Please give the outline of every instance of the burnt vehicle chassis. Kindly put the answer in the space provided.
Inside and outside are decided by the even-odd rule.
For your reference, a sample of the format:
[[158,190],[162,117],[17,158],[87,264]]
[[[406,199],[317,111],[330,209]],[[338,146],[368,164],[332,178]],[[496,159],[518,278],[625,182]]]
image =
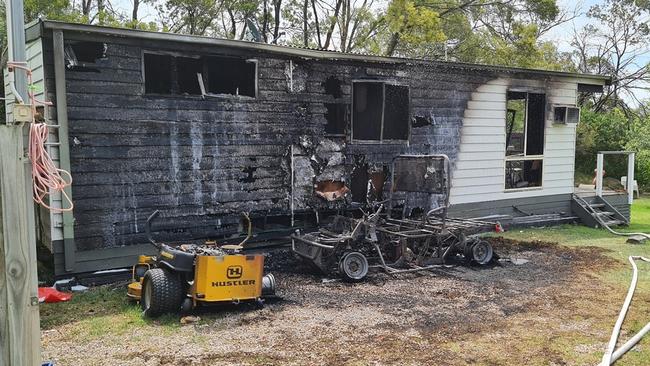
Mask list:
[[[329,223],[317,231],[302,234],[298,231],[291,236],[293,251],[326,274],[337,274],[347,281],[359,281],[366,277],[370,268],[379,268],[391,274],[428,270],[449,263],[452,258],[458,258],[481,265],[489,263],[493,257],[493,249],[489,243],[476,235],[496,229],[497,223],[472,219],[451,218],[447,216],[450,192],[450,163],[447,155],[400,155],[393,160],[388,200],[372,204],[373,212],[367,213],[360,208],[362,215],[359,219],[342,215],[335,215]],[[405,208],[410,195],[429,195],[437,206],[418,218],[407,217]]]

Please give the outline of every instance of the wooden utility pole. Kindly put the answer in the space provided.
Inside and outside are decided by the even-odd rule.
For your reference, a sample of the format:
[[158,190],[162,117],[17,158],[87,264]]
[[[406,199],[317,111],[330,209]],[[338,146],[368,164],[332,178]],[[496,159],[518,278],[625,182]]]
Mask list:
[[[14,118],[15,113],[11,113],[11,117],[4,123],[0,121],[0,366],[32,366],[41,364],[39,318],[37,284],[37,271],[34,208],[32,197],[31,165],[27,154],[29,123],[15,123]],[[26,59],[23,0],[7,0],[6,5],[9,54],[9,60],[15,62],[24,62]],[[12,93],[16,100],[15,105],[21,100],[28,104],[26,74],[22,71],[15,69],[8,80],[16,86]]]

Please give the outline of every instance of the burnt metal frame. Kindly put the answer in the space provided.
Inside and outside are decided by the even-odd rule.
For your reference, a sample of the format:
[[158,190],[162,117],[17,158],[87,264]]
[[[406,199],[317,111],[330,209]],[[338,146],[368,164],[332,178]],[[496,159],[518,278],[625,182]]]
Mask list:
[[[377,223],[385,204],[381,203],[375,212],[356,221],[353,230],[348,234],[337,234],[324,229],[318,231],[318,241],[305,238],[308,234],[302,236],[298,233],[291,235],[292,241],[292,250],[307,259],[312,260],[316,259],[323,249],[328,250],[335,250],[338,246],[358,239],[361,228],[366,227],[366,235],[363,240],[370,243],[378,255],[379,263],[368,267],[373,268],[380,268],[390,274],[395,274],[428,270],[443,266],[448,256],[460,249],[464,251],[467,241],[464,231],[481,232],[488,228],[493,228],[496,223],[471,219],[456,219],[447,217],[451,184],[450,160],[445,154],[435,155],[399,155],[393,159],[392,172],[388,212],[382,223]],[[395,180],[395,163],[399,158],[406,159],[428,158],[435,159],[444,159],[444,167],[446,174],[444,187],[445,205],[429,210],[423,220],[399,219],[391,218]],[[377,231],[403,240],[426,239],[427,250],[434,239],[438,247],[436,251],[437,257],[428,258],[436,262],[423,267],[409,262],[410,268],[404,269],[394,268],[399,264],[403,264],[403,256],[392,263],[386,263],[383,253],[378,244]],[[296,241],[318,248],[311,254],[302,253],[296,247]],[[445,241],[448,245],[444,249]]]

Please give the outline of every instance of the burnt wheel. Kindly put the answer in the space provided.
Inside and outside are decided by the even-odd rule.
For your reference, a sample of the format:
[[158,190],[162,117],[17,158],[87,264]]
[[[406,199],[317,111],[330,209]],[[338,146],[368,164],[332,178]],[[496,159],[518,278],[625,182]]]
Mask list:
[[368,272],[369,267],[368,262],[366,258],[362,253],[356,252],[348,252],[343,255],[340,261],[339,266],[339,271],[344,280],[351,282],[356,282],[360,281],[364,279]]
[[488,263],[492,260],[493,256],[493,251],[492,247],[490,243],[484,240],[480,240],[475,243],[471,248],[472,260],[478,264],[483,265]]
[[156,317],[166,313],[173,313],[179,311],[183,300],[186,296],[183,284],[179,276],[169,271],[159,268],[155,268],[147,271],[144,276],[140,303],[145,316],[152,317]]

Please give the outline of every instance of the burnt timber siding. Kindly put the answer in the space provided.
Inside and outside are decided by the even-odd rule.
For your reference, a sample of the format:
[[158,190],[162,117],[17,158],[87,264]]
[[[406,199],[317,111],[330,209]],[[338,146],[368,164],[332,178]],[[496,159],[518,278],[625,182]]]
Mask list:
[[[394,156],[403,153],[445,153],[455,160],[458,149],[463,112],[472,90],[496,76],[474,71],[463,74],[420,64],[387,64],[346,61],[313,61],[251,51],[212,49],[201,46],[148,42],[145,46],[136,40],[109,38],[93,37],[93,41],[107,42],[107,59],[97,62],[97,72],[66,70],[66,78],[75,222],[75,242],[78,251],[146,243],[143,226],[147,216],[155,209],[161,209],[164,218],[157,223],[167,241],[214,236],[238,231],[240,211],[250,211],[257,215],[269,212],[288,214],[290,193],[288,153],[291,145],[296,146],[296,158],[318,156],[321,160],[318,166],[305,167],[313,176],[341,174],[339,178],[349,183],[351,173],[360,160],[372,165],[389,165]],[[341,81],[342,97],[337,100],[350,103],[351,83],[353,79],[385,80],[410,86],[412,115],[424,115],[435,121],[432,125],[412,128],[409,144],[348,144],[346,138],[324,138],[326,104],[338,101],[325,92],[323,82],[332,75]],[[204,100],[191,96],[150,96],[143,93],[141,52],[146,49],[194,54],[237,55],[258,60],[258,98],[217,97]],[[294,74],[294,85],[305,84],[291,92],[288,87],[287,65],[291,60],[302,72]],[[308,175],[302,187],[296,186],[296,195],[313,196],[312,181]],[[329,206],[322,201],[296,199],[296,209],[310,209],[317,205]],[[52,43],[50,39],[44,42],[46,68],[52,69]],[[65,33],[65,40],[85,39],[83,35]],[[331,158],[337,154],[342,154],[342,162]],[[47,78],[48,85],[53,85],[53,78]]]

